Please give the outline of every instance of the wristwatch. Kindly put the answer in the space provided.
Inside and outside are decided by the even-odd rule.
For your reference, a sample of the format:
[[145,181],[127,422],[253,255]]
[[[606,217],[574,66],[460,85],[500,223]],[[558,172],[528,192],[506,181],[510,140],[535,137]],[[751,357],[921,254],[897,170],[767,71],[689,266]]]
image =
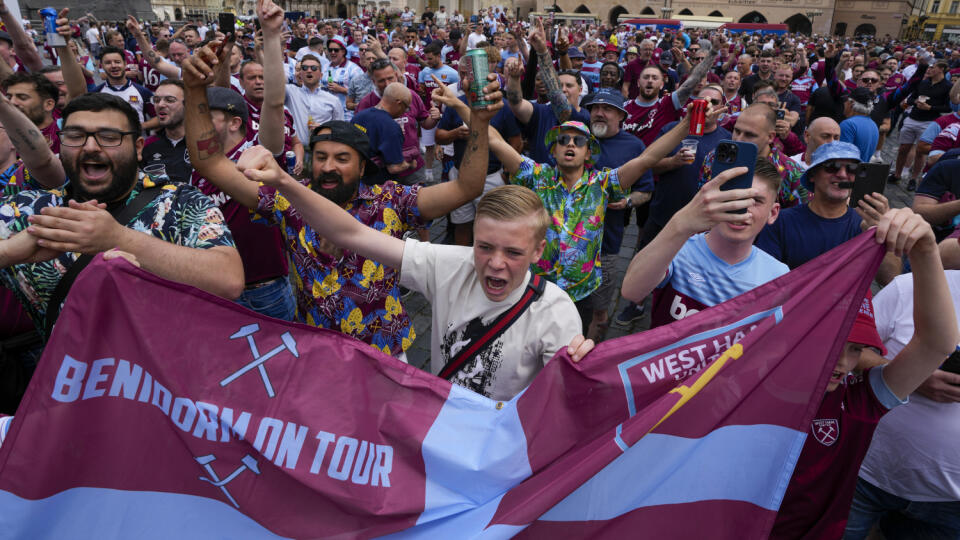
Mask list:
[[632,199],[631,199],[629,195],[626,198],[626,209],[630,209],[633,208],[634,204]]

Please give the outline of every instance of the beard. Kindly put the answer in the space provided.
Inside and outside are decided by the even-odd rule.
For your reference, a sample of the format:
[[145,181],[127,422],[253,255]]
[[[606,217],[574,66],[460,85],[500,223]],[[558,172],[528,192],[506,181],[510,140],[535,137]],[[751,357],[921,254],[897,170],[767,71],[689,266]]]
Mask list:
[[[129,192],[137,178],[138,164],[135,157],[122,159],[116,162],[112,162],[104,156],[85,153],[80,153],[75,160],[68,162],[62,160],[62,164],[71,186],[75,199],[80,202],[95,199],[99,202],[108,203],[115,202]],[[108,167],[111,174],[111,183],[99,192],[94,193],[86,190],[80,181],[80,164],[86,161],[98,162]]]
[[606,137],[609,130],[607,124],[603,122],[595,122],[590,124],[591,131],[594,136],[601,139]]
[[181,108],[181,110],[178,114],[172,115],[168,114],[166,119],[160,123],[160,127],[167,128],[175,127],[183,123],[184,119],[184,112]]
[[640,97],[645,101],[651,101],[659,96],[659,89],[653,88],[648,89],[644,87],[640,87]]
[[[356,190],[356,185],[345,183],[342,177],[339,173],[331,172],[325,172],[315,176],[312,180],[310,186],[312,190],[328,199],[332,202],[340,206],[344,205],[354,197]],[[332,188],[326,188],[322,187],[323,182],[337,182],[336,186]]]

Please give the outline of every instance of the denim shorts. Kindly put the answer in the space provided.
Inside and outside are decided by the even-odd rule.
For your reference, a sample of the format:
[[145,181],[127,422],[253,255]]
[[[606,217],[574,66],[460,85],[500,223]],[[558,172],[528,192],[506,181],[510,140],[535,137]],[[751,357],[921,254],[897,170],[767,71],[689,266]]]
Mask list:
[[860,540],[866,538],[875,524],[879,524],[880,530],[887,540],[960,540],[960,501],[932,502],[923,502],[911,501],[888,493],[859,477],[843,540]]
[[236,301],[239,304],[258,313],[271,317],[293,322],[296,310],[291,284],[285,275],[254,287],[248,287]]

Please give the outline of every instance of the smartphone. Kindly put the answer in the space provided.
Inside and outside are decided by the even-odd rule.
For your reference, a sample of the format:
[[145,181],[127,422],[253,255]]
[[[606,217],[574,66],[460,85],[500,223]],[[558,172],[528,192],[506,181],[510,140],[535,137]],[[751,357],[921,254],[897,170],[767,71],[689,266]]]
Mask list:
[[256,31],[259,32],[261,29],[261,24],[259,20],[259,18],[255,18],[254,21]]
[[471,23],[477,23],[478,21],[479,20],[477,15],[471,15],[469,21]]
[[866,194],[875,193],[883,194],[885,189],[888,173],[889,165],[880,163],[861,163],[858,168],[853,184],[853,188],[849,201],[849,208],[857,208],[860,202]]
[[753,181],[754,169],[758,154],[758,147],[753,143],[728,140],[721,140],[716,148],[714,163],[712,167],[712,173],[714,177],[727,170],[738,167],[748,167],[748,172],[729,180],[720,187],[721,190],[748,189],[752,187]]
[[957,374],[960,374],[960,347],[948,357],[940,367],[941,370],[946,371]]
[[367,30],[368,35],[373,37],[375,38],[379,37],[377,35],[377,29],[374,27],[372,27]]
[[225,35],[236,31],[236,26],[235,15],[231,13],[224,13],[222,12],[218,14],[218,30]]
[[783,109],[776,109],[776,119],[779,120],[783,120],[785,117],[785,110]]

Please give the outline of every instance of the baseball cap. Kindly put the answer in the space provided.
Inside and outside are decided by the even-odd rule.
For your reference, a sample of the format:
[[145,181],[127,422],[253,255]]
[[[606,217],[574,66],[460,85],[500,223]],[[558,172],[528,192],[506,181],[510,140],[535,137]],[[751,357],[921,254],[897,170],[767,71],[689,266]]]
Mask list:
[[[313,129],[309,142],[308,148],[311,152],[315,143],[323,141],[330,141],[344,144],[353,148],[359,153],[366,163],[363,176],[371,176],[378,172],[379,168],[372,160],[373,153],[370,147],[369,139],[366,133],[366,129],[354,123],[340,120],[330,120]],[[318,134],[320,130],[330,129],[330,133]]]
[[825,162],[836,159],[840,159],[855,160],[858,164],[862,161],[860,157],[860,151],[853,143],[838,141],[834,141],[820,146],[813,152],[811,164],[801,177],[801,185],[809,191],[813,193],[814,187],[808,175]]
[[626,114],[625,106],[624,105],[625,99],[621,92],[606,88],[598,91],[598,92],[588,95],[582,104],[582,106],[588,109],[593,105],[600,104],[605,104],[616,108],[622,111]]
[[330,44],[331,43],[335,43],[345,50],[347,46],[346,45],[344,40],[338,36],[334,36],[334,37],[328,39],[327,46],[328,48]]
[[0,40],[5,41],[6,41],[12,46],[13,46],[13,42],[11,37],[8,32],[0,30]]
[[629,48],[628,46],[626,53],[629,54],[639,54],[638,48],[635,46],[630,46]]
[[865,105],[873,102],[874,96],[872,92],[868,88],[857,87],[850,92],[847,96],[848,98]]
[[208,105],[211,110],[220,110],[242,118],[246,122],[249,116],[249,111],[245,101],[241,95],[235,91],[229,88],[217,87],[209,87],[207,90]]
[[667,50],[660,54],[659,60],[661,65],[668,66],[673,66],[674,62],[674,58],[672,52]]
[[567,51],[567,56],[572,59],[575,58],[585,58],[585,54],[576,46],[570,46]]
[[877,331],[872,300],[872,294],[868,288],[866,295],[863,299],[860,307],[855,319],[849,335],[848,334],[847,341],[875,348],[879,350],[885,356],[887,352]]
[[611,43],[608,43],[605,48],[605,52],[619,52],[619,48],[615,45]]
[[599,157],[601,152],[601,148],[599,143],[584,123],[577,121],[567,121],[560,125],[552,128],[545,137],[545,142],[548,152],[552,153],[555,144],[559,135],[562,130],[576,130],[587,136],[591,155],[586,160],[586,165],[592,165]]

